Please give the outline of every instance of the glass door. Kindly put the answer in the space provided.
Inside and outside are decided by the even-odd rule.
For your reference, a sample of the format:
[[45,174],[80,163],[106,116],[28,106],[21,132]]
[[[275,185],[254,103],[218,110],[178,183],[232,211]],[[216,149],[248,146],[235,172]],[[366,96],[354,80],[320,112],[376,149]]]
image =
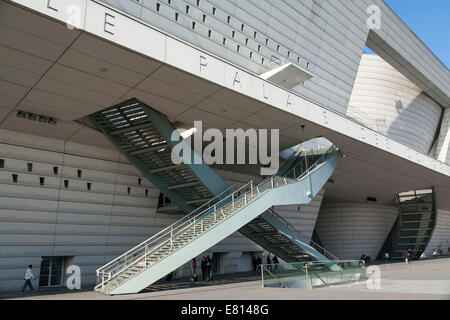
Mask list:
[[62,285],[64,272],[63,273],[64,267],[64,257],[41,257],[41,264],[39,282],[39,287],[58,286]]

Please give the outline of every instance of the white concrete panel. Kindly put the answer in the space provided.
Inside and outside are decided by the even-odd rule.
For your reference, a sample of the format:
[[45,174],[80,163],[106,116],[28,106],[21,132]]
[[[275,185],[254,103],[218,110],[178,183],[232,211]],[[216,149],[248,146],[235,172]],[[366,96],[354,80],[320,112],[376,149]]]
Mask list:
[[431,238],[423,254],[427,257],[431,257],[435,248],[436,250],[440,249],[444,255],[450,254],[450,211],[442,210],[437,209],[437,218],[436,225]]
[[363,54],[347,112],[349,116],[375,130],[407,146],[424,154],[428,154],[438,126],[442,110],[438,104],[422,93],[421,89],[416,86],[378,56],[369,54]]
[[396,207],[384,206],[360,203],[324,203],[321,208],[317,219],[316,228],[319,237],[325,249],[330,251],[341,259],[359,259],[362,254],[369,256],[374,260],[379,252],[398,215],[398,211]]

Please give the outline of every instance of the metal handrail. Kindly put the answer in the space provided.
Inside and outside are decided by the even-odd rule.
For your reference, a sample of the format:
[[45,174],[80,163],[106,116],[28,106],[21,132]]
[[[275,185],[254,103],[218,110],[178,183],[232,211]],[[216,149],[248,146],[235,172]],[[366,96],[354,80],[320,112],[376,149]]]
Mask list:
[[[231,189],[236,187],[238,185],[234,184],[228,188],[218,195],[194,210],[192,212],[185,216],[180,219],[173,224],[167,227],[154,235],[148,239],[132,248],[120,256],[116,258],[100,268],[96,270],[98,274],[98,272],[112,264],[112,263],[121,259],[128,255],[132,252],[146,244],[147,244],[152,240],[157,237],[174,227],[174,225],[188,218],[210,203],[214,200],[222,196]],[[211,207],[207,208],[210,209]]]
[[[255,186],[253,180],[234,191],[212,205],[212,202],[219,199],[236,185],[231,186],[226,190],[203,205],[156,234],[150,238],[111,261],[97,270],[97,277],[102,277],[101,283],[103,286],[106,275],[109,280],[126,270],[129,267],[139,262],[144,258],[144,262],[146,265],[146,257],[168,243],[172,245],[173,240],[188,229],[194,228],[194,233],[196,227],[200,222],[202,223],[201,232],[203,232],[203,220],[212,214],[216,214],[219,209],[223,209],[226,205],[231,204],[233,209],[235,209],[235,203],[244,198],[244,203],[247,204],[247,198],[248,194],[254,195],[255,191],[259,196],[268,190],[273,189],[279,186],[279,179],[275,182],[276,178],[284,178],[283,185],[288,183],[287,177],[278,176],[276,174],[268,177]],[[307,169],[297,180],[299,180],[314,169],[319,161],[325,158],[326,152],[322,157]],[[246,192],[242,191],[249,188]],[[265,190],[266,185],[269,185]],[[149,246],[155,243],[155,245]]]
[[295,170],[299,165],[300,164],[301,166],[301,160],[299,164],[296,165],[283,175],[283,176],[288,177],[292,172],[293,174],[294,179],[299,180],[310,173],[313,169],[314,171],[318,165],[324,163],[327,158],[336,151],[339,149],[334,145],[333,145],[328,148],[326,152],[322,154],[320,158],[316,160],[313,164],[307,167],[305,165],[305,170],[303,171],[299,171],[302,173],[297,177],[295,177]]
[[[253,180],[228,195],[223,199],[215,203],[214,206],[210,206],[201,212],[197,213],[194,217],[194,213],[200,209],[195,210],[189,214],[145,241],[98,269],[97,270],[97,276],[103,276],[107,275],[109,279],[119,274],[128,267],[134,265],[142,259],[142,254],[136,257],[136,256],[142,249],[146,249],[145,255],[151,254],[169,241],[177,237],[181,233],[195,226],[203,220],[203,219],[216,212],[216,210],[209,212],[215,206],[218,210],[224,205],[228,204],[227,200],[232,199],[232,204],[238,201],[249,193],[259,189],[263,185],[274,178],[276,176],[272,176],[266,179],[255,187],[253,187]],[[148,248],[148,246],[158,240],[162,240],[158,245]],[[242,194],[239,193],[250,185],[250,190]],[[225,191],[222,194],[217,196],[210,201],[220,198],[220,197]],[[111,270],[107,273],[106,269],[112,266]],[[117,269],[124,266],[121,270],[114,272]],[[130,256],[131,260],[126,260]],[[238,196],[234,197],[236,193]],[[226,190],[227,192],[231,187]],[[274,186],[273,182],[271,185]]]
[[314,243],[315,249],[322,250],[325,256],[330,257],[335,261],[339,261],[339,258],[312,240],[308,238],[305,234],[298,230],[290,223],[282,217],[274,210],[271,208],[267,209],[283,222],[284,222],[289,229],[295,233],[296,233],[302,238],[305,240],[310,242],[310,245]]

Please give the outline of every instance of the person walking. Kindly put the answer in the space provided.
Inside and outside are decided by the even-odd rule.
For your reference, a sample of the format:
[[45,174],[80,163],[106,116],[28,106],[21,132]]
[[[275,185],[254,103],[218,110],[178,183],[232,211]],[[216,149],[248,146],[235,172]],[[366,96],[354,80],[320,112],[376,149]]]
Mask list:
[[32,292],[34,289],[32,285],[31,279],[35,280],[35,277],[32,272],[32,265],[29,265],[25,272],[24,278],[25,282],[22,288],[21,293],[25,293],[24,292],[27,286],[29,286]]
[[409,256],[408,252],[405,248],[402,252],[402,257],[405,261],[406,264],[408,264]]
[[386,250],[385,255],[385,260],[386,264],[388,264],[389,256],[389,254]]
[[207,278],[206,269],[206,257],[204,256],[203,255],[201,263],[202,277],[202,278],[204,282]]
[[207,255],[206,260],[206,280],[208,281],[212,281],[212,261],[209,255]]

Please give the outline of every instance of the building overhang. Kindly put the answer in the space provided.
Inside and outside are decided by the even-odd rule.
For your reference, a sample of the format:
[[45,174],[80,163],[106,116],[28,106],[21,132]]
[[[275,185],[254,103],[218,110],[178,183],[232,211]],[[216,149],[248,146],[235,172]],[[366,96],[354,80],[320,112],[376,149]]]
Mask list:
[[[436,186],[439,208],[450,209],[450,166],[411,149],[344,116],[304,98],[295,93],[263,79],[206,52],[160,31],[119,11],[93,0],[80,0],[64,2],[41,0],[13,0],[0,3],[2,50],[1,57],[0,128],[104,147],[112,147],[104,137],[89,126],[77,121],[90,114],[130,98],[136,98],[167,115],[171,121],[185,124],[186,129],[193,127],[193,120],[202,120],[204,128],[213,127],[223,130],[227,128],[263,128],[280,130],[280,150],[298,144],[303,137],[300,125],[305,125],[305,139],[322,136],[339,146],[345,155],[332,177],[334,182],[326,185],[326,198],[335,201],[364,201],[369,197],[376,197],[379,204],[392,204],[394,193]],[[56,126],[16,117],[19,110],[59,119]],[[76,30],[69,29],[66,24],[70,16],[70,5],[78,5],[80,16]]]
[[309,72],[303,68],[291,62],[288,62],[271,70],[260,75],[261,78],[268,81],[280,86],[286,89],[290,90],[310,79],[314,76]]

